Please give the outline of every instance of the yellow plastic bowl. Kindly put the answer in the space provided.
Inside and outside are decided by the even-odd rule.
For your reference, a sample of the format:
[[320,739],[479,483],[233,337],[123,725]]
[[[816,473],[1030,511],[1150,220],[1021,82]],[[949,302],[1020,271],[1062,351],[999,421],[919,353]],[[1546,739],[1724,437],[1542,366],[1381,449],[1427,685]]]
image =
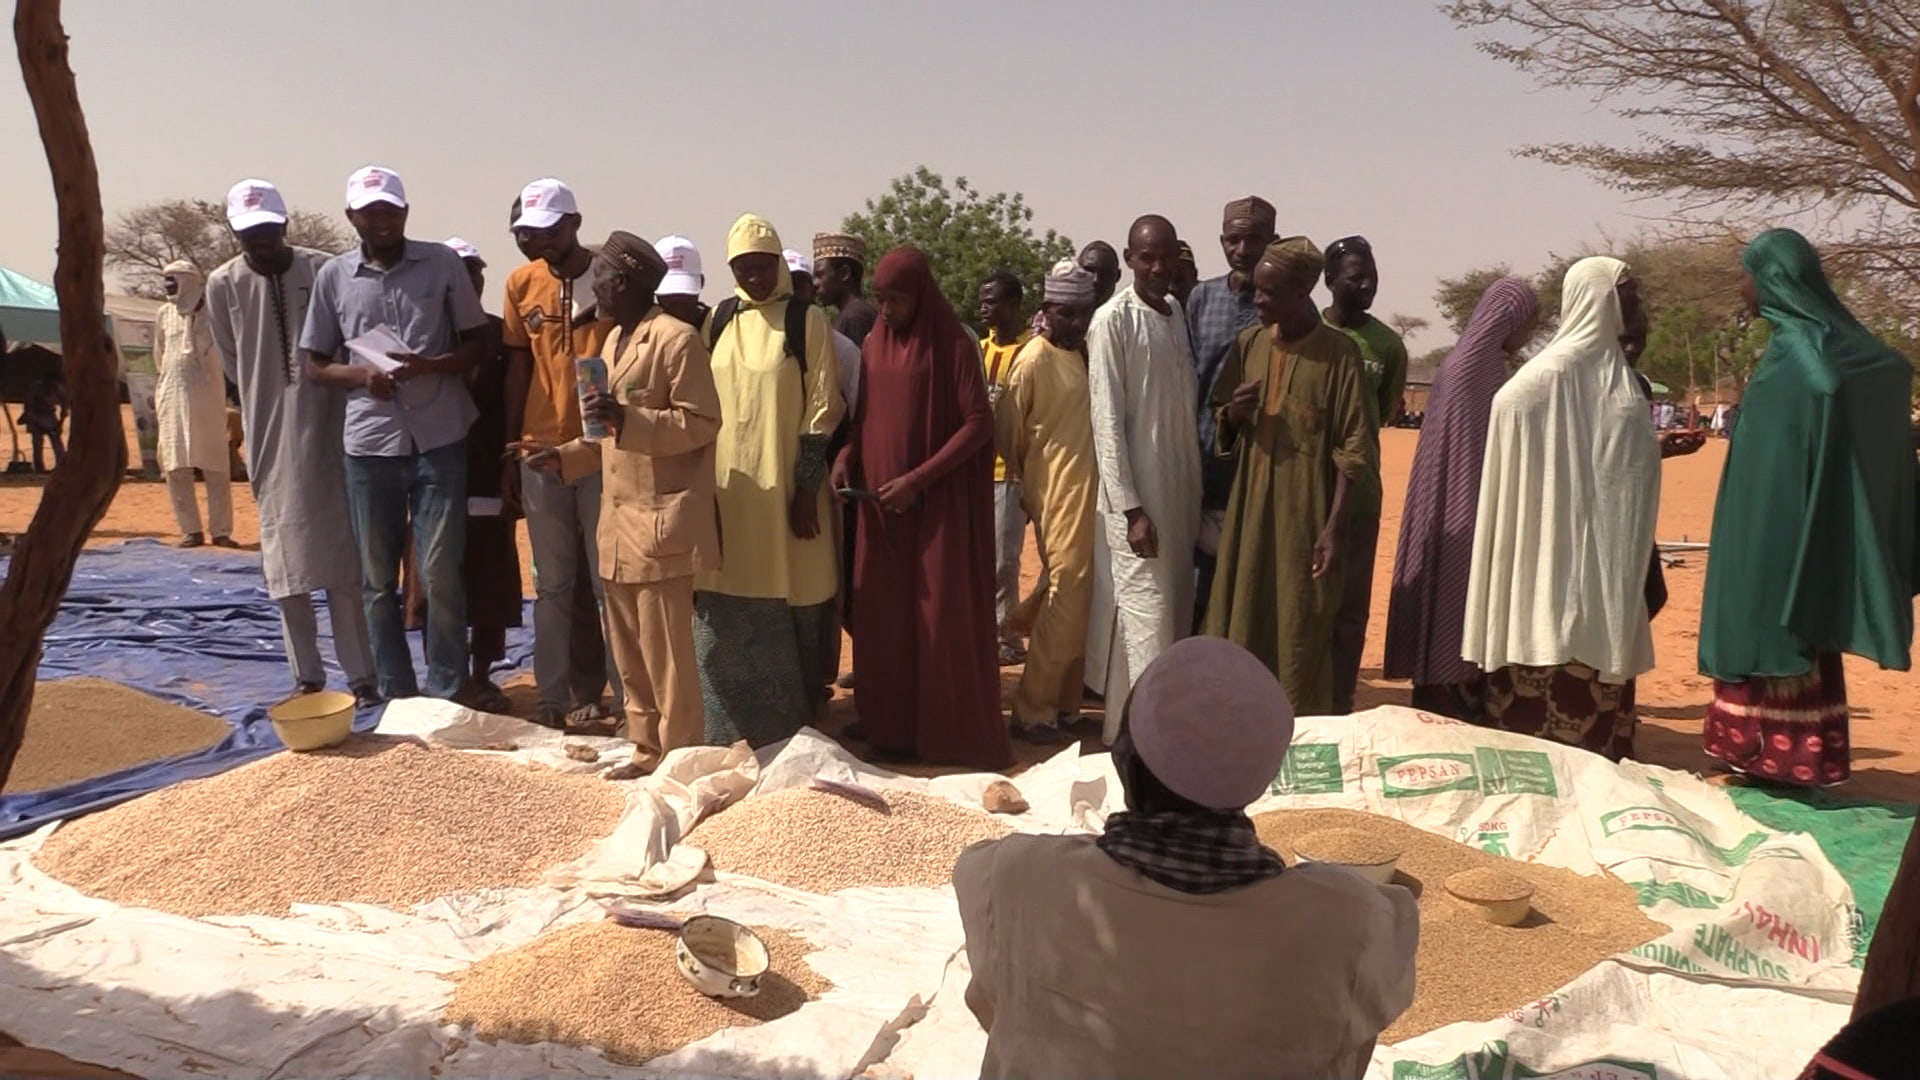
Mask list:
[[279,738],[288,749],[296,751],[315,751],[340,745],[351,735],[354,716],[355,699],[352,694],[336,691],[324,691],[316,693],[296,695],[270,708],[267,714]]

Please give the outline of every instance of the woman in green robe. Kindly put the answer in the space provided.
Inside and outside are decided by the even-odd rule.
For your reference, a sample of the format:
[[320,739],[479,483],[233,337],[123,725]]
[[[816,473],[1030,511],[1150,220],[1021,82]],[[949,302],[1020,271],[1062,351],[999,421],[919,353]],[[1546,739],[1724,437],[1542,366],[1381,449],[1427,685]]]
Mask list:
[[1339,565],[1351,488],[1374,468],[1360,354],[1350,337],[1322,323],[1310,297],[1323,265],[1321,253],[1303,236],[1272,244],[1253,274],[1255,303],[1262,325],[1242,333],[1222,365],[1211,400],[1219,418],[1214,453],[1238,460],[1204,632],[1237,642],[1273,669],[1297,715],[1327,715],[1334,709],[1333,626],[1340,609],[1344,568]]
[[1709,555],[1699,648],[1699,669],[1716,680],[1703,731],[1706,751],[1729,766],[1767,781],[1804,786],[1836,785],[1850,777],[1848,715],[1840,655],[1851,652],[1893,670],[1908,670],[1913,632],[1915,463],[1908,413],[1913,371],[1908,361],[1878,340],[1837,298],[1810,243],[1797,232],[1776,228],[1757,237],[1744,252],[1749,308],[1772,324],[1772,337],[1743,395],[1740,432],[1732,442],[1717,499]]

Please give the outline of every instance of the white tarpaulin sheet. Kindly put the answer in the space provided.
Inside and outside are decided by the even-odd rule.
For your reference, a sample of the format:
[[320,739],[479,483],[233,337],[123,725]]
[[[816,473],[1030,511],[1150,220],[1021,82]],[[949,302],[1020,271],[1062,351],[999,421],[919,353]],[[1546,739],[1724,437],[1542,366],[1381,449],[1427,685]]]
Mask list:
[[[827,778],[924,792],[975,807],[992,775],[911,780],[855,761],[832,742],[806,731],[763,762],[737,750],[704,748],[676,753],[661,775],[630,784],[629,811],[614,833],[540,887],[444,898],[406,912],[356,906],[305,906],[286,918],[187,919],[93,900],[40,874],[29,861],[45,832],[0,845],[0,1013],[10,1034],[28,1043],[143,1075],[524,1077],[528,1075],[972,1078],[986,1041],[959,998],[968,978],[950,889],[861,889],[823,897],[707,871],[695,844],[679,842],[703,812],[764,792]],[[1636,887],[1650,915],[1673,928],[1668,936],[1591,971],[1563,990],[1487,1023],[1455,1025],[1376,1052],[1373,1080],[1644,1077],[1671,1080],[1790,1079],[1844,1020],[1858,975],[1851,966],[1857,922],[1847,886],[1809,837],[1770,832],[1739,813],[1722,792],[1682,773],[1627,764],[1389,707],[1347,719],[1304,719],[1272,795],[1253,808],[1340,807],[1379,813],[1492,852],[1590,873],[1606,870]],[[835,985],[822,999],[765,1026],[728,1030],[641,1069],[616,1066],[589,1049],[484,1043],[437,1021],[452,989],[445,977],[557,925],[600,916],[592,897],[616,894],[681,915],[703,910],[798,932],[817,949],[807,961]],[[1033,809],[1010,824],[1036,833],[1093,830],[1122,797],[1108,757],[1067,751],[1015,779]],[[567,760],[555,732],[434,702],[393,704],[380,729],[467,750],[511,739],[515,757],[577,772],[599,768]]]

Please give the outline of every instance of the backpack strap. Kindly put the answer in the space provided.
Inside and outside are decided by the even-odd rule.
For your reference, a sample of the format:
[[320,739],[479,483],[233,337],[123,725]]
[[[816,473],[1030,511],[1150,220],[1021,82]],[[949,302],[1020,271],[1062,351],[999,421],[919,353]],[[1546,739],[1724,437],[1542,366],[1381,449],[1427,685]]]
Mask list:
[[709,323],[707,344],[710,351],[714,349],[722,336],[727,325],[735,315],[739,306],[738,296],[729,296],[713,309]]
[[807,326],[811,305],[801,304],[789,298],[786,309],[784,322],[785,340],[785,352],[798,363],[803,378],[807,370]]
[[[784,329],[785,337],[784,352],[798,363],[803,377],[807,368],[807,325],[810,306],[794,303],[790,298],[785,310]],[[715,349],[727,326],[736,314],[741,303],[737,295],[722,300],[713,310],[707,331],[707,342],[709,350]]]

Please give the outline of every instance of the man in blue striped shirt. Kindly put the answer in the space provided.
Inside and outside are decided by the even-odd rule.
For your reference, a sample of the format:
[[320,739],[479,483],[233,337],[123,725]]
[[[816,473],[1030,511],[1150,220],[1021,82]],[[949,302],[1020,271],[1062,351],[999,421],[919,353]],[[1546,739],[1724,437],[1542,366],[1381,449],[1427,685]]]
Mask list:
[[[461,576],[465,547],[467,431],[478,414],[464,376],[482,358],[486,317],[461,258],[445,245],[406,239],[408,204],[400,177],[390,170],[369,165],[348,180],[347,215],[362,244],[323,265],[316,278],[308,316],[300,340],[311,380],[347,394],[344,446],[349,499],[363,571],[364,598],[382,695],[389,699],[420,696],[408,646],[397,582],[411,524],[428,607],[424,648],[428,669],[426,695],[454,699],[466,684],[466,598]],[[352,353],[349,343],[382,328],[403,344],[381,361]]]

